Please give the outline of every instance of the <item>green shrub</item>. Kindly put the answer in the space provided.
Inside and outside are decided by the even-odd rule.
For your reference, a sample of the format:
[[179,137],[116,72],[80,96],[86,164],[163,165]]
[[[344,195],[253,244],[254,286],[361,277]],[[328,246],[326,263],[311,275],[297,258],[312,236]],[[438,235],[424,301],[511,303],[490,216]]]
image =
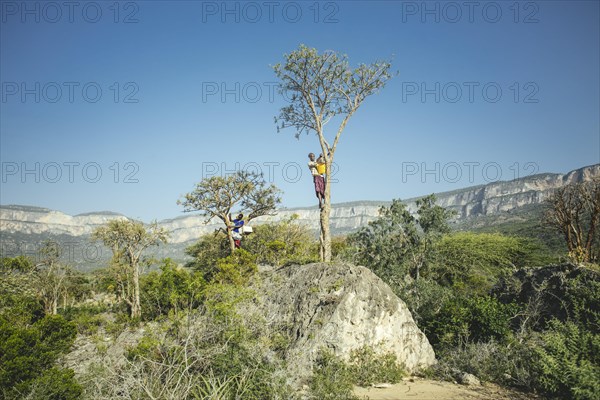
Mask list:
[[256,258],[254,255],[243,249],[237,249],[233,254],[227,257],[217,260],[216,268],[216,272],[211,282],[222,284],[228,284],[240,286],[245,285],[248,281],[257,271]]
[[486,293],[496,282],[499,277],[508,275],[515,271],[518,266],[530,266],[526,250],[524,251],[526,240],[516,237],[506,236],[498,234],[463,232],[459,232],[443,236],[436,246],[436,259],[433,264],[432,271],[432,277],[439,283],[472,293]]
[[19,393],[19,396],[14,398],[21,398],[25,397],[29,400],[75,400],[80,398],[84,388],[76,381],[73,370],[67,369],[51,368],[43,372],[40,376],[25,384],[18,385],[14,392]]
[[392,353],[377,354],[374,349],[364,346],[351,352],[350,359],[350,367],[353,383],[359,386],[369,386],[376,383],[395,383],[399,382],[405,373],[404,369],[398,364],[396,355]]
[[492,297],[484,296],[482,297],[458,297],[447,300],[442,306],[437,316],[423,322],[425,332],[429,340],[434,346],[443,347],[463,345],[470,342],[485,342],[492,339],[503,342],[509,339],[512,334],[510,321],[517,314],[518,306],[513,303],[509,304],[504,304]]
[[576,324],[569,322],[565,323],[555,320],[550,322],[550,329],[541,334],[541,342],[534,349],[536,357],[533,367],[536,374],[535,385],[547,394],[563,398],[571,398],[577,400],[586,400],[597,399],[600,392],[600,335],[589,332],[579,328]]
[[254,233],[244,238],[243,247],[256,256],[256,262],[262,264],[277,265],[296,264],[302,264],[318,261],[318,250],[314,245],[316,241],[313,234],[308,227],[299,223],[297,215],[293,215],[288,219],[279,222],[257,225],[254,229]]
[[417,280],[409,280],[403,281],[396,285],[390,286],[398,297],[404,300],[418,326],[422,328],[427,321],[435,321],[439,312],[440,305],[454,297],[454,293],[451,288],[441,285],[432,279],[424,278]]
[[471,373],[483,381],[490,381],[527,390],[533,390],[533,378],[532,373],[533,351],[528,341],[516,340],[502,344],[494,340],[486,342],[467,343],[461,346],[449,347],[437,352],[438,363],[430,369],[435,378],[450,381],[456,380],[456,371],[462,371]]
[[309,383],[312,396],[317,399],[328,400],[352,400],[359,399],[353,394],[354,384],[354,377],[351,369],[349,365],[329,351],[321,351],[313,367],[313,374]]
[[[67,321],[61,316],[57,315],[45,317],[36,321],[31,325],[19,326],[2,314],[0,320],[0,387],[10,392],[15,388],[22,393],[27,392],[30,385],[38,379],[51,368],[58,357],[69,349],[73,342],[76,334],[76,324]],[[51,375],[56,372],[47,372]],[[47,382],[43,380],[37,383]]]
[[60,311],[60,314],[64,316],[68,320],[76,324],[78,333],[89,335],[97,333],[99,327],[105,323],[105,319],[101,314],[108,311],[108,307],[104,305],[84,305],[86,306],[69,307]]
[[185,309],[198,307],[201,300],[201,293],[205,283],[203,278],[200,273],[190,273],[185,269],[179,267],[169,258],[165,259],[160,267],[160,272],[154,271],[142,277],[140,284],[142,310],[144,319],[149,320],[154,319],[162,315],[166,315],[170,312],[177,312]]
[[187,263],[186,267],[201,273],[203,277],[207,282],[211,280],[214,274],[217,261],[230,255],[230,249],[228,239],[225,233],[221,231],[217,231],[213,233],[201,236],[199,240],[194,244],[185,249],[185,253],[194,259]]

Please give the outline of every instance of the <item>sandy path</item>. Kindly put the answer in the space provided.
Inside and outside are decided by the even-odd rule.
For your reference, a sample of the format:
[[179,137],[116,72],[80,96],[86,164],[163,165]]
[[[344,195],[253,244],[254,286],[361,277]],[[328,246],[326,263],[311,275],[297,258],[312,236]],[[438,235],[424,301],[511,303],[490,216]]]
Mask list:
[[362,398],[366,398],[370,400],[407,400],[411,399],[416,400],[520,400],[539,399],[539,397],[509,390],[492,384],[485,384],[479,387],[469,387],[448,382],[436,381],[417,378],[412,378],[386,388],[355,388],[355,394]]

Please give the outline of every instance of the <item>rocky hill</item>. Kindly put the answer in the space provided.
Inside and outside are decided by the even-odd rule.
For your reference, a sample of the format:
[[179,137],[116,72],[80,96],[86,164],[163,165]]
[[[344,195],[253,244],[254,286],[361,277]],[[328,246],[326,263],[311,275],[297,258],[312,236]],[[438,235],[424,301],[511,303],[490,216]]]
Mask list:
[[[366,267],[343,264],[314,263],[300,266],[293,265],[276,269],[264,267],[252,281],[250,288],[254,294],[251,298],[236,305],[239,313],[251,319],[257,318],[289,340],[282,352],[295,386],[300,388],[312,373],[314,363],[324,348],[347,360],[353,350],[366,346],[380,353],[393,353],[408,372],[415,372],[436,363],[434,351],[428,340],[416,325],[406,304],[394,294],[391,288]],[[66,367],[73,368],[78,377],[89,374],[94,364],[103,364],[112,371],[126,364],[125,357],[127,349],[136,345],[146,333],[157,332],[164,339],[166,329],[155,321],[134,330],[125,330],[114,338],[104,332],[100,347],[93,337],[79,334],[73,349],[63,360]],[[205,320],[200,319],[189,327],[190,342],[204,335]],[[267,355],[273,363],[278,355],[274,354]]]
[[279,324],[288,328],[286,335],[292,338],[287,354],[294,369],[292,375],[300,377],[310,371],[312,363],[316,360],[320,349],[325,348],[342,357],[348,358],[352,350],[367,346],[394,353],[407,370],[411,372],[435,364],[434,351],[426,337],[416,325],[406,304],[394,294],[390,287],[367,268],[348,264],[327,264],[318,263],[299,266],[290,266],[272,270],[263,270],[256,290],[263,294],[263,302],[257,306],[262,314],[276,316]]
[[[61,212],[37,207],[6,205],[0,207],[0,253],[7,255],[35,253],[35,244],[49,237],[62,243],[73,242],[73,263],[80,266],[84,264],[92,265],[108,257],[108,253],[98,248],[90,248],[88,238],[93,229],[111,219],[127,217],[119,214],[108,212],[96,212],[71,216]],[[455,210],[457,214],[457,222],[475,219],[481,217],[500,216],[523,208],[539,205],[557,188],[570,183],[584,181],[600,176],[600,163],[578,169],[565,174],[544,173],[510,181],[500,181],[453,191],[436,194],[439,205]],[[159,255],[181,257],[182,249],[201,235],[212,232],[220,226],[216,220],[207,222],[200,216],[190,214],[175,218],[159,221],[159,224],[171,232],[170,244],[161,249]],[[353,202],[333,204],[331,216],[331,226],[333,234],[344,234],[357,229],[377,217],[380,206],[390,203],[383,201],[358,201]],[[296,214],[300,222],[316,229],[318,225],[319,211],[317,207],[280,209],[276,216],[257,219],[253,223],[257,224],[286,219]],[[405,200],[410,210],[416,211],[415,198]]]

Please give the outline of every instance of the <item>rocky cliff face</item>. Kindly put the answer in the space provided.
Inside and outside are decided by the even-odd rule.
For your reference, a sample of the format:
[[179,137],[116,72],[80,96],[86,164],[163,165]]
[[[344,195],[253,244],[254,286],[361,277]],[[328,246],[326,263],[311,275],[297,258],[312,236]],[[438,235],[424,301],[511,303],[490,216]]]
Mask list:
[[[516,209],[523,206],[539,204],[557,188],[570,183],[584,181],[600,176],[600,163],[563,174],[542,174],[511,181],[502,181],[455,191],[437,194],[439,205],[456,210],[458,219],[498,214]],[[113,213],[94,213],[72,216],[56,211],[41,208],[18,206],[0,206],[0,227],[2,246],[6,248],[5,241],[18,234],[20,238],[25,238],[29,235],[65,235],[84,240],[94,228],[114,218],[126,218],[121,215]],[[333,206],[330,220],[332,231],[337,234],[349,232],[367,224],[367,222],[376,218],[380,207],[388,202],[367,201],[363,202],[340,203]],[[181,217],[160,221],[159,224],[171,232],[170,245],[182,244],[195,240],[203,234],[212,232],[220,226],[216,220],[205,223],[204,219],[196,215],[188,215]],[[257,219],[253,223],[259,224],[268,221],[276,221],[289,218],[296,213],[300,222],[315,228],[318,226],[319,211],[316,207],[280,210],[276,216]],[[410,210],[416,211],[415,199],[405,200]]]

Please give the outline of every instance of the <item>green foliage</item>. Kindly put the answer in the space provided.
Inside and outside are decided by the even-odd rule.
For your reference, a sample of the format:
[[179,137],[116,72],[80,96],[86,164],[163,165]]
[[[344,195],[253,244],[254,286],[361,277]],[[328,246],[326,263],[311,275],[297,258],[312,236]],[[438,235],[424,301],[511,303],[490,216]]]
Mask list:
[[392,353],[378,353],[367,345],[352,351],[347,362],[337,356],[329,350],[321,350],[313,367],[313,375],[309,383],[312,396],[318,399],[330,399],[334,400],[343,399],[358,399],[353,393],[354,386],[369,386],[376,383],[398,383],[405,373],[403,367],[397,363],[396,355]]
[[202,273],[205,280],[210,281],[215,273],[216,263],[218,259],[224,258],[230,255],[229,243],[226,234],[220,230],[212,234],[207,234],[200,237],[197,242],[187,248],[184,253],[194,258],[184,266]]
[[448,221],[457,213],[451,210],[448,210],[440,206],[435,204],[436,200],[436,195],[432,194],[416,200],[418,219],[418,223],[423,232],[426,234],[440,235],[449,233],[451,231]]
[[15,388],[20,395],[27,393],[26,399],[30,400],[73,400],[80,399],[84,388],[76,381],[73,370],[67,369],[52,368],[44,371],[41,375],[25,385],[21,388]]
[[422,275],[427,276],[430,264],[434,258],[432,253],[441,236],[450,230],[448,222],[454,213],[434,204],[436,199],[433,194],[417,200],[417,219],[413,216],[404,203],[395,199],[389,207],[381,207],[378,218],[347,238],[349,243],[355,247],[356,251],[353,261],[362,265],[366,265],[385,281],[393,286],[399,285],[405,276],[409,275],[418,280]]
[[451,298],[444,303],[436,317],[424,322],[425,332],[432,345],[445,347],[462,345],[471,342],[482,342],[492,340],[504,342],[511,337],[510,321],[518,311],[518,307],[514,304],[503,304],[493,297],[483,296],[481,297],[459,297]]
[[294,264],[303,264],[318,261],[318,250],[315,246],[315,241],[312,232],[305,226],[297,222],[298,216],[294,215],[288,219],[278,222],[259,225],[254,228],[254,233],[248,236],[244,240],[244,248],[256,256],[256,262],[262,264],[277,265]]
[[405,374],[404,369],[398,364],[396,355],[392,353],[377,354],[372,348],[365,346],[352,351],[350,357],[350,369],[352,376],[353,383],[359,386],[369,386],[376,383],[398,383]]
[[537,268],[521,269],[511,276],[501,280],[496,284],[492,293],[503,302],[518,302],[524,310],[519,317],[518,322],[520,326],[537,331],[545,330],[549,321],[557,319],[563,322],[568,321],[573,322],[583,329],[595,333],[600,333],[600,272],[593,267],[567,264]]
[[23,255],[15,257],[4,257],[0,258],[0,273],[5,274],[16,272],[23,273],[32,272],[34,269],[34,265],[31,259]]
[[418,246],[420,237],[418,231],[416,219],[410,213],[405,204],[398,200],[394,200],[389,207],[382,207],[379,212],[381,216],[373,221],[369,222],[368,226],[362,228],[357,232],[348,236],[349,243],[356,248],[356,254],[353,260],[356,264],[367,266],[385,281],[389,283],[402,279],[408,272],[406,263]]
[[592,268],[581,266],[582,273],[567,281],[568,285],[564,297],[564,302],[570,313],[569,316],[571,321],[575,323],[582,329],[587,330],[594,334],[600,334],[600,273]]
[[136,345],[128,349],[126,355],[129,360],[132,361],[145,358],[154,359],[160,356],[160,341],[153,336],[148,335],[144,335]]
[[[73,342],[76,334],[76,325],[57,315],[47,316],[36,320],[36,316],[31,313],[29,322],[21,325],[14,322],[26,322],[13,320],[5,313],[0,316],[0,386],[9,398],[17,398],[41,385],[42,386],[54,385],[51,393],[75,393],[76,385],[70,372],[66,370],[59,370],[49,371],[58,357],[69,349]],[[61,377],[57,382],[51,383],[52,377]],[[55,398],[62,399],[59,394]]]
[[108,311],[108,307],[105,305],[79,305],[76,307],[69,307],[63,310],[61,310],[60,315],[64,316],[66,319],[75,323],[77,327],[77,332],[85,335],[95,334],[101,326],[105,323],[105,319],[101,314]]
[[237,305],[249,299],[254,295],[254,291],[247,288],[234,285],[217,283],[213,283],[206,286],[203,293],[204,299],[204,306],[209,314],[217,321],[240,321],[241,317],[237,311]]
[[144,319],[154,319],[162,315],[191,308],[195,308],[199,306],[201,302],[201,295],[205,282],[201,274],[196,272],[190,273],[186,269],[178,267],[170,258],[165,259],[160,267],[160,272],[154,271],[142,277],[140,282],[141,292],[141,299],[143,315]]
[[537,373],[536,386],[548,394],[562,398],[570,398],[578,400],[588,400],[597,399],[600,392],[600,335],[589,332],[579,328],[576,324],[568,322],[564,323],[555,320],[551,322],[550,329],[541,334],[541,344],[535,347],[536,359],[533,368]]
[[483,381],[490,381],[527,390],[532,390],[534,373],[531,368],[534,361],[532,345],[522,337],[507,343],[500,343],[494,340],[467,343],[461,346],[449,347],[435,352],[439,362],[429,370],[434,378],[450,381],[456,380],[458,370],[473,374]]
[[319,355],[313,367],[313,375],[310,381],[309,386],[313,397],[317,399],[330,400],[357,400],[358,398],[353,394],[354,378],[350,366],[330,351],[322,351]]
[[459,232],[443,236],[436,246],[436,260],[432,269],[432,277],[438,282],[448,286],[453,286],[458,289],[466,289],[470,292],[486,293],[500,277],[507,276],[520,267],[535,265],[537,258],[534,245],[531,241],[526,239],[495,234],[463,232]]
[[455,227],[457,231],[469,231],[475,233],[496,233],[508,236],[515,236],[530,239],[537,249],[535,252],[539,258],[534,264],[536,266],[546,265],[559,262],[560,257],[566,253],[566,246],[561,235],[545,224],[539,222],[543,220],[545,208],[543,205],[526,205],[513,210],[508,214],[493,214],[485,216],[479,216],[474,219],[469,219],[457,221]]
[[233,254],[217,261],[216,272],[211,282],[222,284],[227,284],[239,286],[245,285],[252,276],[257,272],[256,257],[244,249],[237,249]]
[[399,297],[404,300],[411,311],[412,316],[420,327],[424,327],[425,321],[432,321],[436,319],[442,305],[447,301],[455,296],[455,291],[429,278],[422,278],[418,280],[408,280],[401,282],[396,286],[391,287]]

